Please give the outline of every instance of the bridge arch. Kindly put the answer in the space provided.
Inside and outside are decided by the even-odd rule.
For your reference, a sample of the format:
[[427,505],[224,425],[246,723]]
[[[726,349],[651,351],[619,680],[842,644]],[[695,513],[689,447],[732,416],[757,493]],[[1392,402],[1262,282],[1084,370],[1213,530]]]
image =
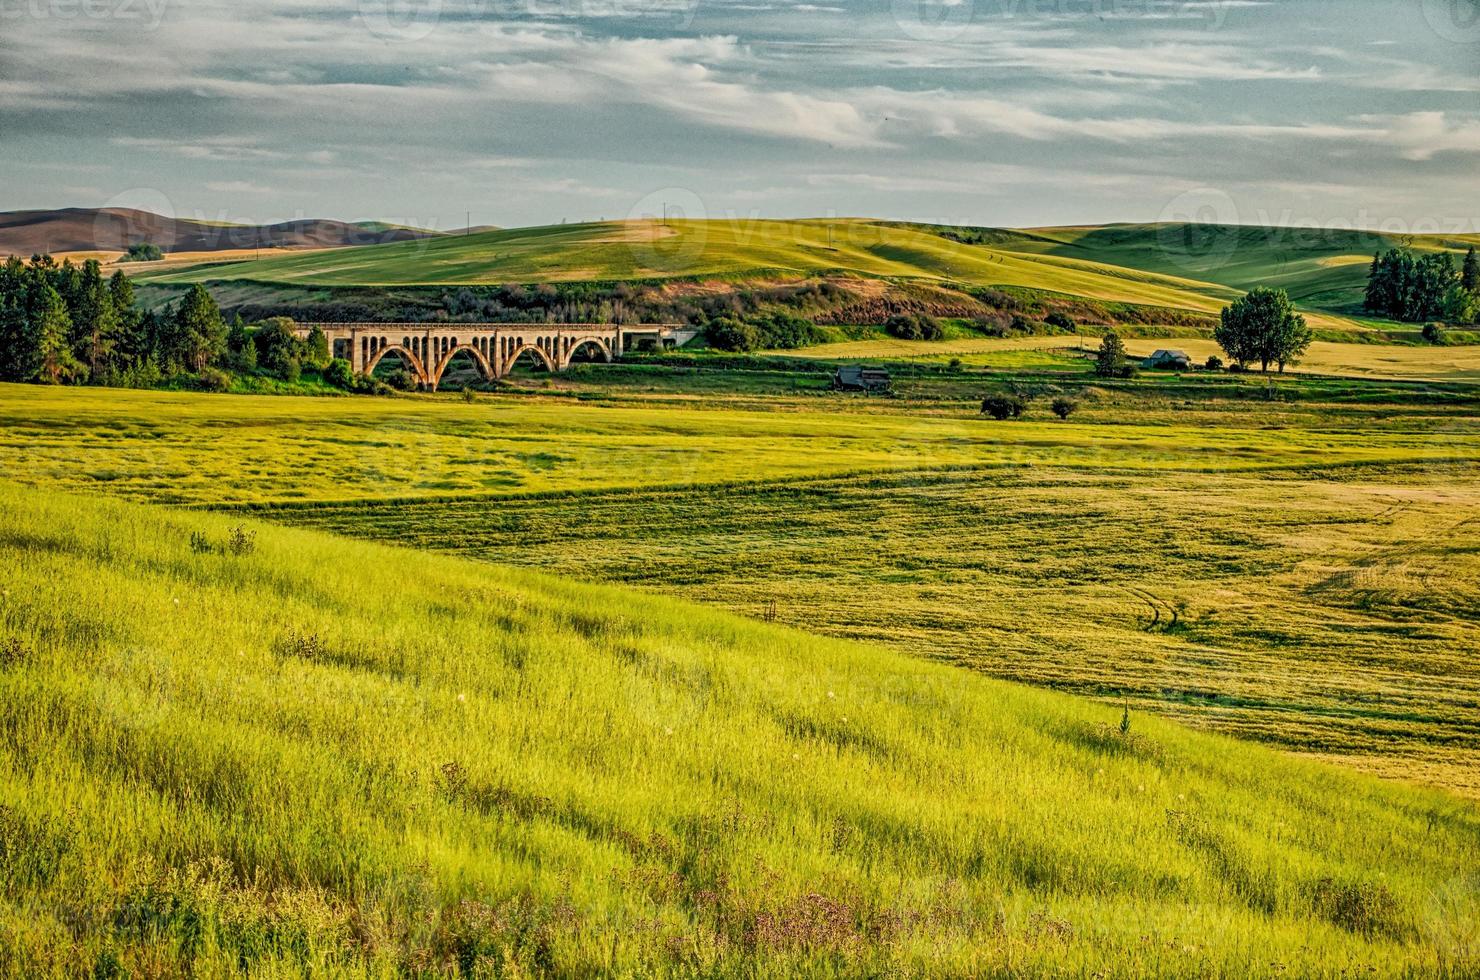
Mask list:
[[613,359],[611,348],[602,339],[591,337],[574,341],[562,358],[562,369],[567,368],[573,363],[576,354],[583,348],[589,345],[595,348],[604,362],[611,363]]
[[422,361],[407,347],[400,344],[389,344],[375,349],[366,364],[364,371],[365,375],[371,375],[380,362],[389,354],[395,354],[399,356],[420,383],[428,383],[428,376]]
[[553,373],[559,370],[556,364],[542,346],[536,343],[526,343],[523,338],[518,338],[518,342],[513,347],[512,351],[505,360],[500,376],[508,374],[514,367],[521,356],[526,352],[534,352],[547,370]]
[[429,386],[435,391],[452,360],[459,352],[466,351],[471,355],[482,377],[488,381],[493,381],[497,376],[495,370],[478,343],[463,343],[451,346],[436,365],[429,378]]

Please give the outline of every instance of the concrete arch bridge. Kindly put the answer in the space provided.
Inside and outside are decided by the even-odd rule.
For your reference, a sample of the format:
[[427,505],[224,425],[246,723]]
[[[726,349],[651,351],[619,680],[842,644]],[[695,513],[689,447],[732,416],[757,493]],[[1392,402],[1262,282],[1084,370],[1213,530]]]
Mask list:
[[[529,355],[551,372],[565,371],[579,354],[610,362],[639,347],[669,348],[687,342],[697,332],[681,324],[521,324],[499,323],[356,323],[317,323],[328,338],[331,355],[348,360],[355,372],[371,373],[385,357],[398,358],[423,387],[435,391],[455,355],[466,352],[484,380],[495,380],[508,374],[521,357]],[[314,324],[298,324],[297,335],[305,339]]]

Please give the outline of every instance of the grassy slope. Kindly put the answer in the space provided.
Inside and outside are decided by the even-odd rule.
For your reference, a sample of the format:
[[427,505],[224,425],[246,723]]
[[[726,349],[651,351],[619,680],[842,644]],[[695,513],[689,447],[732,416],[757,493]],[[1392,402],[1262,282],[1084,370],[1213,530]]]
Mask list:
[[5,486],[0,511],[0,973],[26,976],[139,973],[456,971],[927,972],[1307,973],[1475,970],[1480,823],[1473,808],[1445,796],[1378,782],[1135,715],[1126,738],[1109,710],[846,642],[819,639],[659,598],[269,526],[254,526],[254,554],[198,553],[192,532],[221,545],[233,520]]
[[1237,292],[1183,278],[1055,256],[1034,256],[959,244],[923,230],[879,221],[819,221],[739,221],[610,222],[511,230],[314,255],[280,256],[258,262],[206,266],[144,277],[149,282],[250,281],[300,285],[407,285],[638,279],[701,276],[794,275],[841,271],[869,276],[934,279],[986,285],[1013,285],[1053,290],[1105,300],[1212,311]]
[[1355,311],[1360,305],[1372,254],[1405,244],[1423,250],[1459,250],[1471,244],[1480,245],[1480,236],[1411,236],[1328,229],[1172,224],[1037,228],[1002,246],[1028,252],[1117,265],[1226,285],[1242,291],[1259,284],[1286,289],[1297,303],[1307,307]]
[[[988,286],[1021,286],[1092,298],[1210,312],[1254,285],[1286,287],[1298,304],[1312,310],[1357,313],[1371,253],[1407,242],[1421,249],[1460,249],[1480,242],[1480,236],[1394,236],[1369,232],[1206,225],[1120,225],[1027,230],[976,229],[985,241],[967,246],[942,237],[925,226],[856,219],[847,220],[610,222],[517,229],[314,254],[280,255],[258,262],[222,263],[144,273],[144,281],[166,284],[209,282],[240,289],[253,283],[295,287],[440,285],[515,282],[656,279],[679,277],[773,277],[842,272],[872,277],[938,280]],[[1312,321],[1318,326],[1351,328],[1352,320],[1323,313]]]

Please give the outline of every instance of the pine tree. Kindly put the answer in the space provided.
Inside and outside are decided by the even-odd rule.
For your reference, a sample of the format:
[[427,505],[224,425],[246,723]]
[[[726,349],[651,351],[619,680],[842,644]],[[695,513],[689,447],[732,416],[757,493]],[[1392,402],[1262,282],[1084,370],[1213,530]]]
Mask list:
[[1472,244],[1469,248],[1463,263],[1461,274],[1461,287],[1470,293],[1480,293],[1480,260],[1477,256],[1476,248]]
[[27,334],[27,292],[29,277],[25,264],[17,257],[12,256],[0,268],[0,380],[15,381],[27,380],[34,375],[35,368]]
[[147,343],[142,331],[142,315],[135,305],[135,296],[133,284],[121,270],[115,272],[108,282],[108,289],[118,324],[117,356],[121,361],[131,364],[137,364],[147,359],[152,352]]
[[28,289],[27,320],[28,345],[35,368],[33,376],[53,384],[76,377],[80,368],[72,352],[68,337],[72,322],[61,294],[41,275],[37,275]]
[[87,260],[80,274],[75,296],[69,304],[72,321],[71,338],[74,355],[88,366],[92,379],[97,380],[104,369],[111,367],[119,340],[120,326],[111,291],[102,276],[100,264],[95,260]]
[[204,286],[196,284],[182,301],[174,316],[174,327],[169,358],[189,366],[198,373],[224,351],[227,330],[218,306]]

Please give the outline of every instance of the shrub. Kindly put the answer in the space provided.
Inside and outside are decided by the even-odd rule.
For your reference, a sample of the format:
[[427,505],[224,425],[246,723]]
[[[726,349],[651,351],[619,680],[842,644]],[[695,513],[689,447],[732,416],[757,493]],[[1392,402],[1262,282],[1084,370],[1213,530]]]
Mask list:
[[1045,322],[1050,326],[1062,332],[1071,332],[1075,330],[1076,325],[1073,319],[1060,311],[1055,311],[1048,314],[1045,318]]
[[704,328],[705,339],[710,346],[720,350],[740,352],[752,351],[760,346],[760,333],[751,325],[737,318],[721,317],[709,321]]
[[1015,314],[1011,320],[1009,329],[1014,332],[1030,334],[1035,332],[1033,322],[1024,316]]
[[322,375],[325,382],[335,387],[345,390],[352,390],[356,388],[356,378],[349,361],[342,358],[333,358],[323,369]]
[[993,419],[1002,420],[1021,417],[1026,409],[1026,402],[1021,396],[1009,394],[990,395],[983,399],[981,410],[982,414],[992,415]]
[[394,389],[405,392],[410,392],[418,390],[419,384],[416,378],[403,368],[396,368],[386,378],[384,382]]
[[1065,397],[1059,397],[1054,399],[1051,405],[1051,409],[1056,416],[1062,420],[1065,420],[1078,409],[1079,404],[1076,400]]
[[465,384],[461,389],[460,396],[463,402],[471,405],[477,401],[477,395],[473,388]]
[[1207,359],[1204,366],[1207,371],[1217,371],[1222,369],[1224,365],[1222,359],[1216,355],[1210,355]]
[[213,392],[224,392],[229,390],[232,382],[231,376],[222,370],[208,366],[201,369],[198,375],[198,386],[203,390]]
[[1421,333],[1423,339],[1427,342],[1434,345],[1443,345],[1445,341],[1444,331],[1442,325],[1436,322],[1427,322],[1423,327]]
[[899,339],[910,340],[940,340],[944,335],[944,330],[936,318],[922,314],[895,314],[885,322],[885,332]]

